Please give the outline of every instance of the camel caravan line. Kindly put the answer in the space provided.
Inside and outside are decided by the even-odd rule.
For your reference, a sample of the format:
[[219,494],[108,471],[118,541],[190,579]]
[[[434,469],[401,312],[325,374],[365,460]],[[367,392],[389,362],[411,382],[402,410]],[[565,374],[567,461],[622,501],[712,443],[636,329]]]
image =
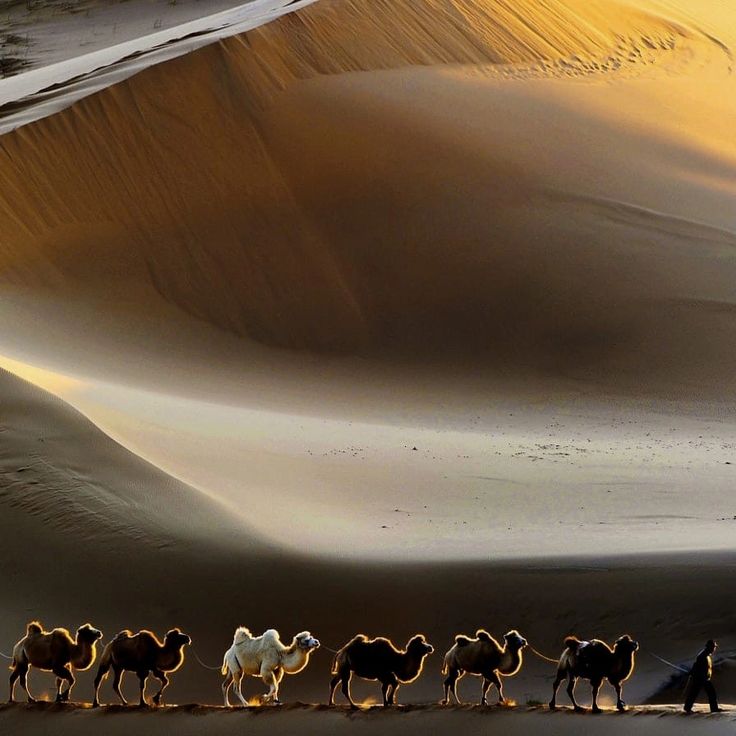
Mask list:
[[[239,626],[219,668],[224,678],[221,689],[224,705],[230,708],[229,692],[233,692],[242,706],[248,705],[241,688],[243,676],[260,677],[269,689],[262,699],[263,704],[278,704],[280,683],[284,675],[298,673],[308,665],[311,656],[321,644],[309,631],[299,632],[287,646],[274,628],[254,637],[247,628]],[[335,653],[330,673],[329,705],[333,705],[338,684],[351,708],[358,707],[351,697],[350,684],[353,676],[381,683],[384,706],[394,705],[400,685],[413,682],[421,675],[425,660],[435,650],[422,634],[414,635],[401,650],[386,638],[369,638],[360,633]],[[53,673],[56,677],[56,702],[69,702],[76,672],[90,669],[95,661],[102,632],[88,624],[81,626],[74,637],[63,627],[47,631],[35,621],[28,624],[25,636],[13,647],[10,681],[10,702],[14,702],[14,693],[17,680],[25,691],[29,702],[35,702],[28,689],[27,676],[31,667]],[[99,690],[109,671],[113,672],[112,688],[123,704],[127,704],[120,687],[125,672],[135,673],[139,681],[140,706],[147,704],[144,693],[147,679],[152,674],[161,684],[151,701],[154,706],[162,705],[170,674],[181,668],[191,638],[175,627],[167,632],[162,642],[150,631],[121,631],[103,648],[94,682],[93,708],[99,706]],[[498,703],[504,704],[503,678],[513,676],[521,670],[527,641],[516,629],[505,633],[502,645],[485,630],[479,628],[474,637],[459,635],[442,660],[443,704],[458,703],[457,682],[467,674],[481,678],[481,705],[487,705],[488,690],[494,685],[498,692]],[[626,709],[622,696],[623,683],[633,674],[638,643],[626,634],[617,639],[612,648],[602,640],[582,641],[575,637],[567,637],[559,659],[549,708],[555,709],[558,686],[567,678],[567,692],[575,711],[585,711],[575,700],[574,690],[578,678],[589,680],[592,690],[592,710],[598,713],[597,696],[603,681],[607,680],[616,691],[618,711]]]

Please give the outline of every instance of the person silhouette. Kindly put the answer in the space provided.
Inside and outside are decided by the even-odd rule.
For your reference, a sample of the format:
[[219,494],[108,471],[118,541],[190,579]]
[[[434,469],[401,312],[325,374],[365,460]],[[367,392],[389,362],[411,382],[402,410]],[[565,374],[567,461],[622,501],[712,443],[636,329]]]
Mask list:
[[698,654],[690,671],[686,687],[684,709],[685,713],[691,713],[695,701],[701,689],[704,689],[708,697],[711,712],[718,712],[722,710],[719,706],[716,691],[712,683],[712,656],[717,648],[717,643],[710,638],[706,643],[704,649]]

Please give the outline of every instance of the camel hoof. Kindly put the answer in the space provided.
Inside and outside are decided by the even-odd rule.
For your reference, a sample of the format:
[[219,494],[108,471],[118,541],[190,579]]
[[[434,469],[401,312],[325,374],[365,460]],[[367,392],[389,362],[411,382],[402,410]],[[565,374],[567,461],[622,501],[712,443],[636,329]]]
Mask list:
[[617,708],[619,712],[623,712],[626,711],[626,704],[622,701],[617,704]]
[[600,714],[602,711],[601,709],[596,706],[591,709],[592,713],[596,714]]
[[580,706],[574,706],[574,711],[577,713],[585,713],[586,711],[586,709]]
[[557,708],[556,704],[554,701],[550,701],[548,705],[549,709],[552,710],[556,710]]
[[30,704],[36,703],[37,702],[36,699],[30,696],[28,696],[27,701]]

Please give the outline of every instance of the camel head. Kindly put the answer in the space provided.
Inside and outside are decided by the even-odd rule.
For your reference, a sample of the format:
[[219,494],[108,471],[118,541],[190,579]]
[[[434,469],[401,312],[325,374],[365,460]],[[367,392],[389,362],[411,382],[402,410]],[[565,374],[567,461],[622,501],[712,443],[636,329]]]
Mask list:
[[426,641],[425,636],[420,634],[411,638],[408,643],[406,651],[416,654],[422,657],[426,656],[434,651],[433,646]]
[[165,645],[178,649],[183,646],[191,644],[191,638],[176,627],[166,633],[165,640]]
[[77,629],[77,641],[80,642],[93,643],[101,639],[103,635],[101,631],[93,627],[88,623],[86,623]]
[[614,651],[626,654],[636,652],[639,648],[639,643],[631,638],[628,634],[618,637],[614,643]]
[[511,630],[504,635],[504,639],[506,643],[506,648],[511,651],[517,652],[527,646],[527,640],[521,636],[517,630]]
[[315,650],[321,646],[319,640],[312,636],[309,631],[304,631],[299,633],[294,637],[297,647],[303,650],[310,651]]

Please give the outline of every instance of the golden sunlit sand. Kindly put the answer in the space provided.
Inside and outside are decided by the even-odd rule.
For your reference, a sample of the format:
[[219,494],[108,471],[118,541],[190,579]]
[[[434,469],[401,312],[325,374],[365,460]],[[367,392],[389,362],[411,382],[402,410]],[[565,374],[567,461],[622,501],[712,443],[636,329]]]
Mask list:
[[[282,682],[282,700],[326,703],[332,653],[358,632],[404,641],[422,631],[435,648],[418,680],[398,691],[400,704],[437,702],[442,695],[441,658],[457,633],[520,631],[538,650],[557,658],[566,634],[612,640],[627,632],[642,642],[635,673],[624,689],[628,704],[666,703],[599,720],[526,708],[549,700],[555,666],[527,652],[520,673],[505,683],[514,711],[424,708],[355,714],[312,707],[235,712],[191,707],[154,712],[14,706],[0,709],[0,730],[96,732],[164,731],[175,718],[177,731],[227,733],[236,728],[332,731],[380,730],[501,728],[520,734],[561,723],[569,733],[733,729],[733,715],[678,717],[683,684],[657,656],[687,668],[707,638],[716,637],[724,654],[736,650],[734,611],[736,434],[736,78],[736,9],[719,0],[373,0],[319,0],[292,6],[261,0],[228,16],[243,34],[200,18],[194,38],[156,37],[156,52],[117,9],[126,58],[97,38],[103,66],[67,55],[50,25],[34,59],[33,78],[57,85],[42,93],[21,74],[0,82],[0,246],[0,651],[8,653],[30,619],[72,630],[88,620],[110,639],[121,629],[183,627],[202,661],[217,668],[237,626],[279,629],[285,640],[307,628],[324,644],[304,671]],[[189,653],[167,692],[172,702],[221,703],[220,678]],[[736,702],[736,675],[727,656],[714,676],[723,703]],[[90,701],[94,668],[79,675],[73,699]],[[379,700],[380,685],[353,680],[359,701]],[[466,702],[478,700],[481,683],[468,676],[459,687]],[[31,690],[50,693],[54,676],[31,672]],[[264,686],[252,677],[243,690],[252,699]],[[587,705],[591,689],[581,681],[576,693]]]

